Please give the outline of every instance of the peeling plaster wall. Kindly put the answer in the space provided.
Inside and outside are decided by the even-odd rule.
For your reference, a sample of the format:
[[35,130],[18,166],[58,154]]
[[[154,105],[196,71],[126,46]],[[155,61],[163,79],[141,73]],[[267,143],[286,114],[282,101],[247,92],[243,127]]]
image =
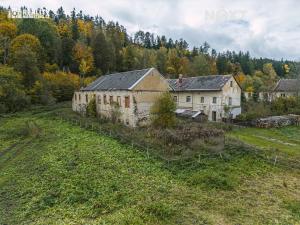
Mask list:
[[[131,90],[123,90],[101,91],[92,92],[88,91],[81,91],[75,92],[73,98],[72,103],[72,107],[73,111],[80,112],[85,112],[87,106],[89,101],[95,96],[97,109],[98,114],[106,117],[110,118],[112,113],[113,107],[110,103],[110,96],[112,96],[114,102],[118,102],[118,96],[120,100],[119,104],[120,106],[119,110],[121,114],[120,121],[125,124],[133,127],[147,124],[150,120],[150,111],[152,106],[158,97],[165,92],[169,90],[169,86],[166,80],[160,75],[158,71],[154,69],[146,76]],[[129,97],[129,108],[125,108],[125,97]],[[104,95],[106,95],[107,104],[104,104]],[[88,96],[88,99],[85,97]]]

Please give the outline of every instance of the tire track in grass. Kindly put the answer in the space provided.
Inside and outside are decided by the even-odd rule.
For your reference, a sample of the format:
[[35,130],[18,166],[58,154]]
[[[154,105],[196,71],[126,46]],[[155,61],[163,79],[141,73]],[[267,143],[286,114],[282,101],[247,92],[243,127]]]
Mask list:
[[2,157],[6,155],[11,152],[12,154],[12,155],[5,159],[0,165],[0,169],[1,169],[6,166],[5,165],[6,163],[16,158],[24,149],[27,146],[32,142],[33,138],[32,138],[22,143],[16,143],[12,145],[6,149],[5,148],[4,152],[0,153],[0,157]]

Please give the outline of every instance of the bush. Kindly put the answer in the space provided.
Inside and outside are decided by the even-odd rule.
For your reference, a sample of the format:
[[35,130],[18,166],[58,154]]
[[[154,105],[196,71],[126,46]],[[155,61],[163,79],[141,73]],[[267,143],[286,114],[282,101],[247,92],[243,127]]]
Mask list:
[[175,102],[174,102],[170,93],[164,93],[164,94],[160,96],[156,102],[154,104],[151,109],[152,120],[152,124],[156,127],[166,128],[174,126],[176,122],[176,118],[175,114],[176,106]]
[[111,117],[111,121],[114,123],[118,122],[119,118],[120,120],[121,113],[119,104],[117,102],[113,102],[111,106],[111,114],[110,112]]
[[35,121],[26,121],[25,125],[21,132],[22,135],[26,137],[35,137],[33,138],[39,137],[42,133],[43,130],[42,129]]
[[90,102],[88,104],[86,112],[87,112],[87,116],[90,117],[96,117],[97,115],[96,102],[95,98],[92,98]]
[[14,70],[15,69],[5,66],[0,66],[0,113],[15,112],[23,109],[30,105],[30,98],[26,95],[24,86],[22,84],[22,75]]

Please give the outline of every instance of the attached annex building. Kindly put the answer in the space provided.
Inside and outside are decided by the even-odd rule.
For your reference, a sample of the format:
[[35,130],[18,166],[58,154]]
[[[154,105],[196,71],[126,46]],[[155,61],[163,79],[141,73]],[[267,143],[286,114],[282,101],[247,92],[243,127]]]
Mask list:
[[72,104],[73,111],[81,112],[85,112],[87,105],[94,97],[96,102],[97,114],[110,118],[117,103],[120,114],[119,121],[127,125],[134,127],[148,123],[150,114],[151,107],[158,97],[165,92],[169,92],[169,85],[163,76],[154,68],[147,69],[137,70],[111,74],[102,76],[86,87],[74,93]]
[[[187,78],[179,77],[179,79],[169,79],[168,82],[172,90],[171,90],[174,100],[177,104],[177,108],[181,110],[190,110],[195,112],[195,116],[199,112],[206,114],[208,116],[208,120],[213,121],[219,121],[223,118],[227,118],[229,117],[234,118],[241,113],[241,88],[237,82],[232,75],[211,75],[207,76],[189,77]],[[228,107],[228,112],[224,111],[225,107]]]

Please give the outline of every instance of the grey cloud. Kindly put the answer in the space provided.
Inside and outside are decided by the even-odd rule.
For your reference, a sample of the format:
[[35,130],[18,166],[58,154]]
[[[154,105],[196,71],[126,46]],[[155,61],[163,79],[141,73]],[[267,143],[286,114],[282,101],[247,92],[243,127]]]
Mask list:
[[[161,35],[165,35],[174,39],[182,38],[189,42],[189,46],[198,46],[205,41],[209,42],[211,46],[219,51],[227,50],[228,49],[238,51],[250,51],[251,55],[260,57],[299,59],[300,45],[299,15],[300,5],[297,0],[274,0],[270,1],[252,0],[205,0],[201,1],[195,0],[133,0],[129,1],[125,0],[103,0],[99,1],[95,0],[83,1],[77,0],[51,1],[29,0],[25,3],[30,7],[40,7],[44,6],[55,10],[62,5],[68,13],[73,7],[81,9],[86,13],[93,15],[100,14],[105,20],[117,20],[127,28],[128,32],[132,34],[139,29],[152,32]],[[19,7],[25,4],[18,0],[4,0],[0,3],[5,6]],[[211,18],[205,18],[205,11],[210,13]]]

